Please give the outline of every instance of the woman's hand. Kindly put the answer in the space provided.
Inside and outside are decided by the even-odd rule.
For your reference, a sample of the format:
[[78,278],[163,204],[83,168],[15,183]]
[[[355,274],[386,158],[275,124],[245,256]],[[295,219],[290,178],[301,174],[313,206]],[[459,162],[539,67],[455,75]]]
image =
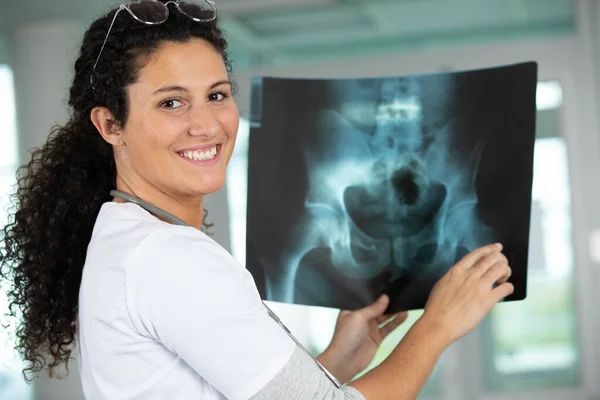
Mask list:
[[449,270],[436,284],[426,304],[424,313],[419,322],[428,324],[430,328],[443,335],[443,342],[450,344],[468,333],[477,326],[494,305],[514,291],[513,285],[507,281],[511,275],[511,269],[506,258],[501,252],[502,248],[501,244],[493,244],[473,250]]
[[[403,322],[407,319],[408,313],[406,312],[395,314],[384,314],[390,299],[384,294],[375,303],[356,311],[341,311],[337,320],[333,338],[326,351],[317,358],[340,382],[348,382],[357,374],[366,368],[374,358],[376,352],[384,338]],[[387,321],[386,325],[380,325]]]

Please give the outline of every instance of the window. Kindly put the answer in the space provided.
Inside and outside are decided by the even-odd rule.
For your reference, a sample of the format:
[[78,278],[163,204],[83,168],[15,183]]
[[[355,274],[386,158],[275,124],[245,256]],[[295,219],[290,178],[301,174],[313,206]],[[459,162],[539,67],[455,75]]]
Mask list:
[[[13,81],[11,70],[6,66],[0,65],[0,226],[4,227],[7,221],[7,211],[9,196],[14,187],[17,162],[16,135],[16,122]],[[11,329],[0,328],[0,399],[25,399],[32,398],[31,387],[25,382],[21,373],[23,365],[14,349],[13,335]],[[0,313],[3,317],[7,310],[8,302],[3,286],[0,290]]]
[[562,136],[560,114],[562,103],[562,91],[559,82],[543,82],[538,85],[538,100],[537,135],[535,148],[529,259],[528,296],[523,302],[501,304],[492,311],[491,318],[483,325],[484,342],[485,386],[491,391],[509,391],[543,387],[570,386],[578,384],[579,366],[574,295],[572,231],[569,174],[566,143]]
[[247,189],[247,159],[250,128],[248,119],[240,118],[240,122],[235,147],[228,166],[226,188],[229,207],[229,227],[230,231],[232,255],[243,265],[245,265],[246,234],[246,211]]

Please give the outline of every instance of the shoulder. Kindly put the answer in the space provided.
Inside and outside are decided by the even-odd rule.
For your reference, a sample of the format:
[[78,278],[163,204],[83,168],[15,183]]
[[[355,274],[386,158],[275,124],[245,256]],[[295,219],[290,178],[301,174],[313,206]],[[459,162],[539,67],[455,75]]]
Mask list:
[[178,265],[192,265],[196,268],[206,269],[216,267],[236,270],[243,267],[237,263],[233,257],[220,245],[203,232],[195,228],[167,224],[159,226],[154,226],[152,230],[147,233],[144,238],[134,250],[129,258],[129,263],[143,260],[147,262],[161,261],[173,266]]
[[239,288],[249,283],[249,274],[246,269],[233,258],[225,249],[204,233],[195,228],[166,224],[161,224],[146,232],[143,239],[130,252],[125,263],[126,279],[130,292],[141,291],[150,294],[159,292],[176,297],[181,296],[182,292],[193,293],[196,297],[213,296],[216,290],[223,294],[227,293],[232,295],[239,292]]
[[206,253],[215,257],[230,258],[229,253],[205,233],[195,228],[170,224],[160,220],[137,205],[129,203],[118,203],[110,202],[104,204],[99,213],[94,229],[92,241],[99,240],[116,239],[124,246],[128,246],[131,252],[138,250],[138,256],[149,254],[164,255],[167,251],[175,258],[200,252]]
[[106,261],[109,251],[112,256],[122,260],[119,264],[123,266],[127,285],[137,285],[143,281],[147,284],[162,284],[161,279],[196,279],[200,276],[211,275],[214,281],[218,276],[240,279],[246,270],[221,246],[206,234],[195,228],[170,224],[160,220],[133,203],[104,203],[97,218],[89,249],[89,252]]

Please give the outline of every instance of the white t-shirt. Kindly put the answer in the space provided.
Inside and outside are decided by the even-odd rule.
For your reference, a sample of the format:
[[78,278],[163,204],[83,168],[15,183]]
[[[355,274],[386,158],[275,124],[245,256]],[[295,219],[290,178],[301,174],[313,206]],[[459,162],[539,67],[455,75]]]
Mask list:
[[184,399],[248,399],[261,389],[281,370],[291,357],[296,345],[269,316],[262,303],[251,274],[210,237],[195,228],[174,225],[161,221],[136,205],[110,202],[103,205],[99,213],[89,245],[80,288],[77,334],[79,365],[84,394],[88,400],[111,399],[177,400]]

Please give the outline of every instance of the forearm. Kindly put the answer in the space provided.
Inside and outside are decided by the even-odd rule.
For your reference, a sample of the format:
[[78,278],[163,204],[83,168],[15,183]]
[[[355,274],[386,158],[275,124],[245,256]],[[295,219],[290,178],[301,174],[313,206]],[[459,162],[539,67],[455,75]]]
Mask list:
[[363,376],[349,384],[361,392],[367,400],[409,400],[416,399],[432,372],[443,351],[448,346],[449,342],[438,329],[427,321],[420,319],[407,333],[402,340],[386,360]]

